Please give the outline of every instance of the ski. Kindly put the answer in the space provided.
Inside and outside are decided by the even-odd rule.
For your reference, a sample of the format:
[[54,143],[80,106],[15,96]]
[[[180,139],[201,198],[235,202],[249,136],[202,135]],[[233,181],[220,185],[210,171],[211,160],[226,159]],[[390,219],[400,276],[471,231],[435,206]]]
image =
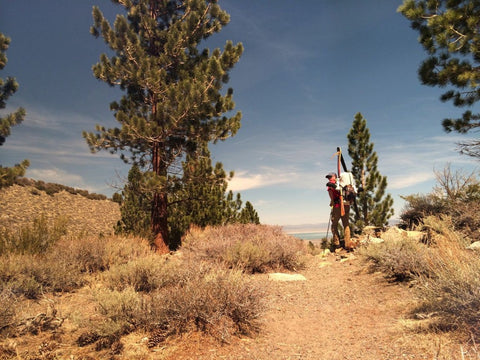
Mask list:
[[[340,147],[337,147],[337,154],[339,154],[340,159],[337,165],[338,171],[338,175],[340,178],[340,166],[339,164],[341,163],[344,172],[348,172],[348,170]],[[356,200],[356,198],[355,197],[353,201],[354,209],[355,213],[357,218],[359,218],[359,213],[358,206]]]
[[[344,172],[348,172],[345,161],[342,154],[341,149],[340,147],[337,147],[337,153],[339,153],[341,165],[342,165],[343,169]],[[341,175],[339,174],[338,174],[339,176]]]
[[[341,164],[343,159],[340,147],[337,147],[337,172],[338,180],[340,179],[341,169]],[[340,202],[341,216],[343,216],[345,215],[345,211],[343,197],[343,192],[341,188],[340,191]]]

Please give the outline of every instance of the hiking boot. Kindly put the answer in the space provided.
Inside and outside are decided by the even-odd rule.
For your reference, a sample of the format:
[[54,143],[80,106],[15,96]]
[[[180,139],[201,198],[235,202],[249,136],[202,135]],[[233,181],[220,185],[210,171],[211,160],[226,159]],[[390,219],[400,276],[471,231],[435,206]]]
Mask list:
[[354,245],[351,240],[350,228],[348,227],[347,226],[344,230],[344,245],[343,247],[348,251],[354,250],[353,249]]

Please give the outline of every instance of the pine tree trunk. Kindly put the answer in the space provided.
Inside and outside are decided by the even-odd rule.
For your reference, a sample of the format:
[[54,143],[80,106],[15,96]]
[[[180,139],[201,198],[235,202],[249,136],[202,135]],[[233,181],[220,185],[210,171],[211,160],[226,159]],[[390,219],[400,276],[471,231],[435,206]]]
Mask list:
[[[169,253],[168,214],[168,200],[166,192],[156,190],[153,196],[153,200],[151,214],[151,223],[152,233],[154,237],[154,244],[157,252],[162,253]],[[162,151],[159,143],[154,143],[152,153],[152,159],[153,171],[160,176],[166,173],[166,169],[163,169],[161,155]]]
[[168,225],[167,218],[168,214],[167,209],[167,194],[163,192],[161,193],[156,192],[154,195],[153,200],[151,217],[152,231],[155,237],[154,240],[154,244],[157,252],[162,253],[168,253],[170,249],[169,248],[169,242]]

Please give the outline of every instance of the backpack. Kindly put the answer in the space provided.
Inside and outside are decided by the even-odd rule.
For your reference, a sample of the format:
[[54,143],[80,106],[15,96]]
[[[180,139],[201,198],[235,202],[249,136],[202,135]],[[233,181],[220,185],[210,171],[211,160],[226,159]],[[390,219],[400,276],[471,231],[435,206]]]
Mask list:
[[352,173],[348,172],[345,172],[340,175],[339,182],[339,184],[342,189],[343,195],[345,200],[350,201],[354,201],[357,194],[356,191],[354,183],[354,179]]

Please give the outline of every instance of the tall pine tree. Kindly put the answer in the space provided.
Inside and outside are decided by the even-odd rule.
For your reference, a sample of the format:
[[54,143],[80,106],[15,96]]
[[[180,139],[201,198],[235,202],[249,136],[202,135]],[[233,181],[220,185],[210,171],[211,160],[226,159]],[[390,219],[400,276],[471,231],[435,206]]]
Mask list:
[[[420,80],[424,85],[448,88],[441,96],[441,101],[451,101],[454,106],[468,108],[459,119],[447,118],[443,120],[443,126],[446,132],[456,131],[460,133],[475,132],[480,128],[480,112],[472,112],[474,104],[480,101],[480,36],[479,32],[480,14],[479,0],[404,0],[402,5],[398,9],[411,23],[411,27],[419,32],[419,41],[429,55],[421,64],[418,71]],[[480,137],[476,139],[459,143],[461,152],[480,159]]]
[[366,122],[361,113],[357,113],[354,118],[353,124],[348,135],[348,153],[352,160],[352,173],[356,182],[360,185],[363,191],[359,191],[357,198],[359,213],[354,215],[354,222],[356,229],[361,231],[366,225],[380,226],[384,226],[388,224],[388,219],[394,214],[393,205],[393,199],[390,194],[385,195],[387,184],[387,178],[379,173],[377,166],[378,158],[376,152],[373,150],[374,144],[370,142],[370,133]]
[[217,48],[211,52],[207,49],[198,49],[201,42],[222,29],[229,21],[229,15],[219,7],[216,0],[128,0],[124,1],[112,0],[125,8],[126,16],[118,15],[112,27],[97,7],[93,9],[94,26],[90,30],[95,37],[102,36],[115,55],[111,56],[101,55],[100,62],[93,67],[94,76],[112,86],[118,85],[126,93],[119,102],[110,104],[121,127],[108,129],[98,125],[95,133],[83,133],[92,151],[107,150],[119,154],[124,161],[138,164],[143,168],[147,167],[155,185],[152,189],[151,224],[157,250],[165,253],[172,244],[169,237],[168,212],[169,193],[181,179],[180,162],[186,155],[195,153],[198,145],[225,139],[235,134],[240,126],[241,112],[234,113],[233,90],[221,91],[224,84],[228,82],[228,74],[239,59],[243,51],[242,44],[233,45],[229,40],[225,45],[223,51]]
[[[23,108],[19,108],[14,112],[6,115],[0,118],[0,147],[4,142],[11,132],[11,127],[20,123],[24,120],[26,113]],[[29,166],[29,160],[23,160],[22,163],[14,165],[13,167],[4,167],[0,166],[0,188],[11,185],[14,183],[15,178],[24,175],[27,167]],[[18,82],[12,77],[7,77],[6,80],[0,78],[0,109],[6,109],[6,100],[18,90]],[[10,38],[6,37],[4,34],[0,33],[0,71],[6,66],[7,58],[5,53],[9,46],[10,42]]]

